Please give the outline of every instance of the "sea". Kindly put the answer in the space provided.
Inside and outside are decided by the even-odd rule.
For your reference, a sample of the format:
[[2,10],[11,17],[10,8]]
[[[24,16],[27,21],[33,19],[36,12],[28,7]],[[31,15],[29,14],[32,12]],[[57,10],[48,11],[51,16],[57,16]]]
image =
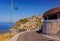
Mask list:
[[14,23],[4,22],[0,22],[0,34],[2,34],[10,32],[10,30],[14,25]]

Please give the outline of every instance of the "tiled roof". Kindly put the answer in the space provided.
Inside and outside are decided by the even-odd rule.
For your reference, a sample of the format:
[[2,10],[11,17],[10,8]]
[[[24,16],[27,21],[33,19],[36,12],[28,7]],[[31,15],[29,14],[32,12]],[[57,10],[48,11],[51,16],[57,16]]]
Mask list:
[[44,13],[43,16],[54,14],[58,12],[60,12],[60,7],[56,7],[56,8],[51,9]]

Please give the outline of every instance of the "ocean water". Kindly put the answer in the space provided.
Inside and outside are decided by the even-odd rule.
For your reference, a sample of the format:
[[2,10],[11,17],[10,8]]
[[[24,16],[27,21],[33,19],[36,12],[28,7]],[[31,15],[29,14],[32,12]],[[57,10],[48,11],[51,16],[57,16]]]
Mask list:
[[10,31],[10,30],[14,25],[14,23],[4,22],[0,22],[0,33],[5,33]]

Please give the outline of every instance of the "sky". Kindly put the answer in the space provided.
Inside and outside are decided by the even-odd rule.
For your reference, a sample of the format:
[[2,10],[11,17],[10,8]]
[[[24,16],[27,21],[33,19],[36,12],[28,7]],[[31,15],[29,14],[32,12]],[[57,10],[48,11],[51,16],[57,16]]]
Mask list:
[[[12,12],[12,22],[15,22],[22,18],[24,18],[36,15],[43,15],[43,13],[52,8],[54,8],[60,6],[60,0],[13,0],[13,4],[14,3],[12,10],[11,7],[11,0],[0,0],[0,22],[10,22],[10,15]],[[18,6],[18,7],[17,11],[14,6]]]

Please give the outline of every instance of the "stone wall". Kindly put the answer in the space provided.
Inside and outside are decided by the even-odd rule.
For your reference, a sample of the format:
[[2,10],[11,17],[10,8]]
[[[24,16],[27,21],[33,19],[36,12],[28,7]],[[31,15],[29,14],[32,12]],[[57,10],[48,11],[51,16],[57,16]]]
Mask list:
[[49,35],[50,34],[54,35],[52,34],[60,34],[60,19],[55,19],[57,20],[44,20],[43,29],[42,28],[43,33]]

